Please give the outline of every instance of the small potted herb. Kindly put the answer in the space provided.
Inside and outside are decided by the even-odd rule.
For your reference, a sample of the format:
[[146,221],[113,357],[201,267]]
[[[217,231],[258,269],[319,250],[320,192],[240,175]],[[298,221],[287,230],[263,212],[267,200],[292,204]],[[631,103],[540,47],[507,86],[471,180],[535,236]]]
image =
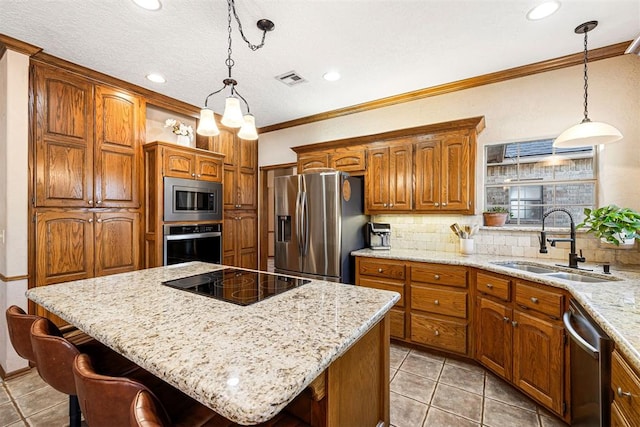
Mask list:
[[504,225],[506,221],[509,216],[509,212],[506,208],[497,206],[489,209],[483,213],[484,223],[485,226],[491,226],[500,227]]
[[632,246],[637,238],[640,238],[640,213],[628,208],[621,208],[615,205],[609,205],[596,209],[584,208],[585,219],[576,227],[585,227],[588,233],[592,233],[602,241],[608,243],[618,246]]

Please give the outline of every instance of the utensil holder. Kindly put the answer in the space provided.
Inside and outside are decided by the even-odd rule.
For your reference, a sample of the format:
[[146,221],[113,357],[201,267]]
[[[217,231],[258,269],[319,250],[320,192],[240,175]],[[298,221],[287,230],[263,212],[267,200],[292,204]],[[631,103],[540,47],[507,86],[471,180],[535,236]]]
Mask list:
[[474,239],[466,238],[468,239],[460,238],[460,253],[464,255],[469,255],[474,253]]

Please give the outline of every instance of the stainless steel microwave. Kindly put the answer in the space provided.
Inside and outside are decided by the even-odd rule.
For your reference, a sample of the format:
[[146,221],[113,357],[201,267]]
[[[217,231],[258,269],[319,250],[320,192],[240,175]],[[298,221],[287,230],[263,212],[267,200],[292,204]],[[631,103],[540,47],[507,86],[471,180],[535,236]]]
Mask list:
[[222,190],[222,184],[215,182],[166,177],[164,179],[164,221],[211,221],[222,220],[223,197]]

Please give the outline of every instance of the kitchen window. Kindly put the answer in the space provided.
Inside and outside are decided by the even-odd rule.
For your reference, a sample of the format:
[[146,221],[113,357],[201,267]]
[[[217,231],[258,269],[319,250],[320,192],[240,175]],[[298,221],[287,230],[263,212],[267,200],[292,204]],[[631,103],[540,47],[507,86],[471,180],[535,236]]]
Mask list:
[[[507,223],[511,225],[541,225],[543,213],[551,208],[560,207],[568,209],[572,214],[576,223],[582,221],[584,208],[594,208],[596,201],[596,192],[597,180],[595,151],[593,147],[553,148],[553,139],[540,140],[491,145],[485,146],[485,210],[495,207],[503,207],[509,210],[510,216]],[[569,220],[566,215],[551,215],[544,223],[548,226],[569,226]]]

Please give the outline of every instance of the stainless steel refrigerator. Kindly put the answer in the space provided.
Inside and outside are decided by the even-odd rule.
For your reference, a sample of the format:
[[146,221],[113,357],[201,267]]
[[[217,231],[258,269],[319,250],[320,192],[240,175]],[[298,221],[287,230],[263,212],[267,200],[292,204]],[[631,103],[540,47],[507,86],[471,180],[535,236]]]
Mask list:
[[365,247],[365,234],[368,217],[364,215],[363,177],[351,177],[346,173],[330,170],[323,172],[277,177],[275,179],[275,217],[276,221],[275,258],[275,271],[277,272],[345,283],[354,283],[353,259],[349,252]]

